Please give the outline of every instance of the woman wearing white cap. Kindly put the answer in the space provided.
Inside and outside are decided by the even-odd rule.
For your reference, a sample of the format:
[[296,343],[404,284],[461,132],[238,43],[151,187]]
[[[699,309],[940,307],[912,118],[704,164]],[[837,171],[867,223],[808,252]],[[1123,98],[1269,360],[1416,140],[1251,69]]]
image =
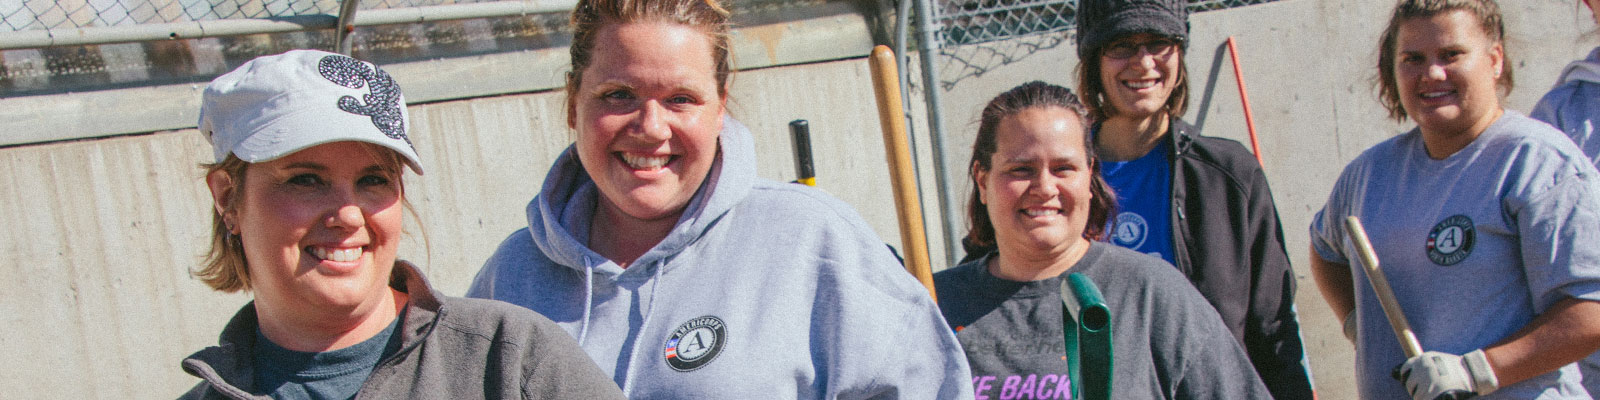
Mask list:
[[299,50],[253,60],[211,82],[204,93],[199,128],[212,144],[216,163],[207,165],[206,181],[215,202],[212,245],[206,265],[194,274],[216,291],[249,291],[255,296],[224,328],[219,345],[201,350],[182,361],[183,370],[203,380],[183,398],[576,398],[621,398],[619,391],[554,323],[527,310],[498,302],[444,297],[431,289],[416,266],[396,258],[405,207],[402,166],[423,173],[408,136],[405,104],[399,88],[388,74],[371,64],[333,53]]

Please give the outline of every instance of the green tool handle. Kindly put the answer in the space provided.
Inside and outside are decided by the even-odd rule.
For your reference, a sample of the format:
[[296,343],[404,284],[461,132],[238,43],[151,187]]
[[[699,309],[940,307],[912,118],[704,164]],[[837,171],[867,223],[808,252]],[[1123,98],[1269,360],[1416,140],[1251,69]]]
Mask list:
[[1087,277],[1079,273],[1072,273],[1062,282],[1061,293],[1063,304],[1063,331],[1074,397],[1091,400],[1112,399],[1113,365],[1111,314],[1097,286]]

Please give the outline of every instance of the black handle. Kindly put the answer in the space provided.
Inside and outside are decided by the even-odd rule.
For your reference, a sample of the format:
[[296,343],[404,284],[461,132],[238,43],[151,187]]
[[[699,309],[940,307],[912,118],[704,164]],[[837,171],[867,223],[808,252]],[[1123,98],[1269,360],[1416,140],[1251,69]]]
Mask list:
[[808,120],[801,119],[792,121],[790,125],[795,150],[795,166],[797,173],[797,181],[811,186],[815,186],[815,170],[813,159]]

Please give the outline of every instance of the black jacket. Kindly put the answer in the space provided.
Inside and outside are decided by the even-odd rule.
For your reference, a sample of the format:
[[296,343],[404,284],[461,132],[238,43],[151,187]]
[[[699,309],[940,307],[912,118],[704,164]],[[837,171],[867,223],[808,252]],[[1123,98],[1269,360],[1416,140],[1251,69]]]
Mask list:
[[1265,174],[1252,154],[1239,143],[1229,139],[1200,136],[1198,128],[1174,117],[1170,125],[1168,161],[1172,167],[1171,215],[1175,265],[1219,312],[1229,330],[1242,344],[1264,383],[1276,399],[1312,399],[1308,369],[1301,362],[1305,353],[1294,305],[1295,278],[1286,253],[1279,219]]

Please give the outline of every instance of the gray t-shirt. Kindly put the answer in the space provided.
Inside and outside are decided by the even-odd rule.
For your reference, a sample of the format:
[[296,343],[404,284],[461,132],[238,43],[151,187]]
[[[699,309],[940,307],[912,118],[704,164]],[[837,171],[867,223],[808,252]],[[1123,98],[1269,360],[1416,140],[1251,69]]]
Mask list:
[[[1228,332],[1216,312],[1176,269],[1158,258],[1097,241],[1068,273],[1082,273],[1098,286],[1112,315],[1113,345],[1113,397],[1133,399],[1259,399],[1271,398],[1239,345]],[[1062,326],[1062,301],[1060,295],[1061,276],[1034,282],[1014,282],[995,277],[986,270],[992,255],[937,273],[934,278],[942,312],[961,343],[971,367],[978,399],[1021,398],[1058,399],[1070,392]]]
[[[1319,256],[1329,261],[1350,265],[1355,287],[1356,318],[1359,329],[1356,355],[1357,379],[1362,399],[1408,398],[1403,385],[1390,377],[1391,370],[1406,359],[1365,275],[1343,225],[1347,215],[1360,217],[1401,307],[1424,349],[1462,355],[1506,338],[1556,302],[1567,298],[1600,299],[1600,203],[1600,186],[1594,167],[1565,136],[1544,124],[1509,110],[1467,147],[1442,160],[1429,159],[1417,129],[1371,147],[1345,168],[1325,206],[1311,222],[1311,241]],[[1557,399],[1589,397],[1580,387],[1575,363],[1555,371],[1500,389],[1487,398]]]

